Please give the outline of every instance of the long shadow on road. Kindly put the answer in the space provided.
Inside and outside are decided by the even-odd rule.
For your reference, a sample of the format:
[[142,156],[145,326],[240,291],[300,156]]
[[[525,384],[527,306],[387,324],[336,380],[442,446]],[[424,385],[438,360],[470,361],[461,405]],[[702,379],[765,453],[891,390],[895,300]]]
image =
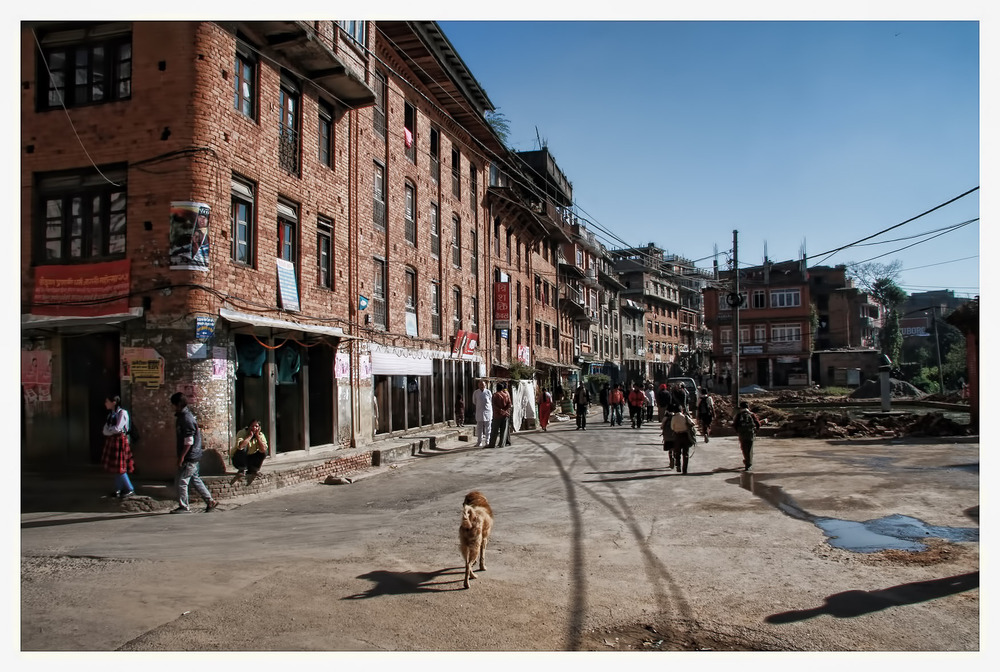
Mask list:
[[785,624],[804,620],[825,614],[838,618],[851,618],[893,607],[901,606],[923,602],[974,589],[979,587],[979,571],[938,579],[904,584],[877,591],[850,590],[825,597],[823,605],[810,609],[783,612],[767,616],[764,621],[773,624]]

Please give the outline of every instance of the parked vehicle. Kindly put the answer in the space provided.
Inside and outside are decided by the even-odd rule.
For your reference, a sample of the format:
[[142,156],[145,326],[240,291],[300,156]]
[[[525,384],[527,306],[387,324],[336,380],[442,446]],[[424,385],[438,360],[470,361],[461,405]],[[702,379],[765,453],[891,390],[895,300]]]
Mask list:
[[671,377],[666,380],[667,385],[672,387],[676,383],[680,383],[685,387],[688,394],[688,402],[689,410],[692,416],[696,415],[700,398],[697,384],[693,378],[687,377]]

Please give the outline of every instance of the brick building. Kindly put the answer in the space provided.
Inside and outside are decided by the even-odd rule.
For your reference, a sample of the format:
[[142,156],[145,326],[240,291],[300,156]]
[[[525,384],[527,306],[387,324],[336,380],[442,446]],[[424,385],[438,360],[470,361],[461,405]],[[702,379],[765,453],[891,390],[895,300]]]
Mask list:
[[488,269],[494,266],[485,195],[492,164],[503,162],[506,151],[482,116],[492,105],[434,22],[165,22],[23,23],[21,37],[22,359],[42,362],[41,374],[27,364],[22,372],[22,450],[25,463],[74,467],[98,462],[106,394],[119,394],[144,431],[136,466],[145,477],[169,477],[175,468],[170,394],[188,392],[209,448],[202,472],[221,473],[231,436],[254,417],[261,420],[276,458],[363,447],[379,437],[450,420],[455,396],[471,391],[473,376],[487,375],[494,357],[493,335],[484,325],[492,296]]
[[733,372],[732,357],[736,335],[733,328],[733,310],[728,300],[731,293],[732,271],[720,272],[719,285],[705,288],[705,320],[712,333],[714,369],[717,377],[716,389],[726,389],[717,385],[730,374],[734,384],[741,388],[753,384],[763,387],[779,387],[809,384],[811,363],[812,337],[810,286],[804,257],[798,261],[766,262],[759,266],[740,269],[739,289],[742,300],[739,317],[740,366],[738,374]]

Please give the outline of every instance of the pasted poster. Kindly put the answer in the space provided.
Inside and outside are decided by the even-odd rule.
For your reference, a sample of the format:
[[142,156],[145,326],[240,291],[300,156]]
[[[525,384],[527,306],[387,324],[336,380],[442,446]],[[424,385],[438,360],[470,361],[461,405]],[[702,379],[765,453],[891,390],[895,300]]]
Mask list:
[[130,381],[134,384],[144,384],[148,388],[158,388],[164,384],[164,360],[154,348],[124,347],[122,354],[122,378]]
[[228,363],[227,351],[225,347],[216,346],[212,348],[212,380],[223,380],[227,379]]
[[172,201],[170,208],[169,249],[170,269],[179,269],[207,271],[209,260],[209,244],[210,206],[204,203],[187,201]]
[[350,377],[350,354],[343,352],[337,352],[335,356],[334,367],[334,377],[337,379],[344,379]]
[[50,350],[21,350],[21,382],[29,418],[33,416],[36,402],[46,402],[51,401],[52,359]]

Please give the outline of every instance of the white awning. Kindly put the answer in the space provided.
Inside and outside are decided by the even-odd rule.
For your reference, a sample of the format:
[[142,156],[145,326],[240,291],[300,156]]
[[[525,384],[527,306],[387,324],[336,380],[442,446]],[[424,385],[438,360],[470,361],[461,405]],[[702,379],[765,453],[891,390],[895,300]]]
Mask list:
[[361,340],[356,337],[348,335],[341,328],[318,325],[307,323],[301,323],[258,315],[239,312],[224,308],[220,308],[219,313],[220,317],[230,322],[238,324],[248,324],[253,326],[266,327],[285,330],[306,332],[332,336],[343,339],[354,339]]
[[29,328],[33,327],[48,328],[86,326],[96,326],[118,324],[125,321],[141,317],[143,313],[143,307],[131,307],[128,312],[94,316],[70,316],[62,315],[56,316],[28,314],[22,314],[22,328]]

